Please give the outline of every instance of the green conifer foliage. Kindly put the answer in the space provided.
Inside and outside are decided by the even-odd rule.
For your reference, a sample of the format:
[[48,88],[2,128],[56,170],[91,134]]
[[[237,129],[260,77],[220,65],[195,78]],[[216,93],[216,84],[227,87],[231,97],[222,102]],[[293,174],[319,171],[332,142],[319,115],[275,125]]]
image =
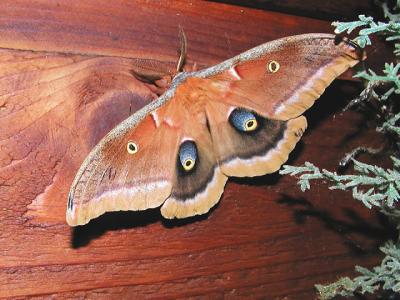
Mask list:
[[[350,191],[354,199],[360,201],[369,209],[377,209],[395,223],[400,234],[400,161],[400,116],[399,107],[400,81],[399,74],[400,64],[396,62],[385,63],[382,74],[378,74],[371,70],[360,72],[354,76],[365,80],[366,87],[361,93],[359,97],[351,101],[346,109],[353,107],[374,109],[377,123],[377,130],[386,136],[391,146],[389,154],[392,166],[388,168],[367,164],[354,158],[359,152],[376,152],[376,150],[360,147],[345,156],[341,164],[353,163],[354,171],[352,175],[341,175],[334,172],[319,168],[308,161],[302,166],[293,166],[285,165],[279,173],[296,176],[302,192],[311,188],[311,181],[320,180],[329,183],[329,188]],[[352,279],[345,277],[333,283],[325,285],[318,284],[315,286],[321,299],[330,299],[336,296],[351,296],[357,294],[374,293],[379,290],[385,290],[400,294],[400,240],[392,241],[387,241],[380,249],[385,255],[380,265],[370,270],[356,265],[356,270],[360,275]],[[400,57],[400,0],[396,0],[394,7],[389,7],[386,2],[381,2],[386,22],[377,22],[371,17],[360,15],[359,20],[352,22],[334,22],[335,33],[350,33],[358,30],[358,36],[353,40],[363,48],[371,43],[371,35],[380,35],[389,43],[394,43],[394,54]]]

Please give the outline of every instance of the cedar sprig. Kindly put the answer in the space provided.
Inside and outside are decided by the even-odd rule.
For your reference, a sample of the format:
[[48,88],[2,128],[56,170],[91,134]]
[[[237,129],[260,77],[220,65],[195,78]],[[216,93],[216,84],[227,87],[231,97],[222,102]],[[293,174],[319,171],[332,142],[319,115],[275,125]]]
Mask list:
[[[320,180],[329,183],[329,189],[338,189],[351,192],[354,199],[360,201],[368,208],[378,210],[385,215],[394,223],[400,233],[400,210],[399,206],[400,196],[400,116],[399,108],[400,80],[400,63],[387,62],[380,75],[372,70],[360,72],[354,76],[365,80],[366,87],[360,96],[350,102],[345,108],[359,108],[366,113],[373,111],[375,115],[377,130],[386,136],[390,150],[386,151],[392,163],[392,168],[385,168],[359,161],[354,157],[359,153],[364,152],[377,154],[381,149],[371,149],[362,145],[346,155],[339,166],[352,162],[354,167],[354,174],[342,175],[335,172],[322,169],[309,162],[301,166],[284,166],[280,173],[297,177],[301,191],[310,190],[312,181]],[[324,285],[319,284],[315,286],[321,299],[330,299],[336,296],[352,296],[356,294],[375,293],[379,290],[384,290],[393,293],[400,293],[400,240],[394,241],[389,240],[379,249],[383,252],[384,257],[380,265],[370,269],[356,266],[356,270],[360,275],[352,279],[344,277],[330,284]],[[386,41],[394,43],[394,55],[400,55],[400,25],[400,0],[396,0],[394,7],[389,7],[388,2],[380,2],[387,21],[375,21],[373,17],[362,15],[355,22],[334,22],[335,33],[350,33],[358,29],[358,36],[353,40],[363,48],[371,43],[371,35],[377,35],[384,36]]]
[[392,207],[400,200],[400,160],[392,155],[393,169],[385,169],[381,167],[360,162],[356,159],[352,159],[356,173],[353,175],[340,175],[335,172],[332,172],[325,169],[321,170],[310,162],[306,162],[303,166],[294,166],[284,165],[280,173],[284,175],[298,176],[298,183],[302,192],[311,188],[310,181],[315,180],[323,180],[330,183],[329,189],[349,190],[352,191],[353,198],[360,201],[368,208],[385,206]]
[[330,299],[336,296],[353,296],[355,292],[363,294],[368,293],[374,293],[380,289],[400,293],[400,245],[390,241],[380,248],[385,256],[380,265],[375,267],[370,270],[360,266],[356,266],[356,271],[361,274],[353,279],[348,277],[344,277],[333,283],[326,285],[322,285],[318,284],[315,286],[319,294],[321,299]]
[[[375,21],[373,17],[363,15],[359,15],[359,20],[355,21],[347,22],[333,22],[332,25],[336,27],[334,32],[337,34],[345,33],[349,34],[353,32],[354,30],[359,29],[358,36],[354,40],[362,49],[366,46],[371,45],[370,35],[377,34],[386,36],[386,41],[396,41],[400,39],[400,14],[393,13],[389,8],[387,3],[385,2],[381,4],[384,12],[385,17],[387,18],[387,22]],[[399,44],[395,43],[395,47],[397,48],[395,52],[396,55],[400,54],[398,50],[399,50]],[[397,2],[395,10],[399,7]]]

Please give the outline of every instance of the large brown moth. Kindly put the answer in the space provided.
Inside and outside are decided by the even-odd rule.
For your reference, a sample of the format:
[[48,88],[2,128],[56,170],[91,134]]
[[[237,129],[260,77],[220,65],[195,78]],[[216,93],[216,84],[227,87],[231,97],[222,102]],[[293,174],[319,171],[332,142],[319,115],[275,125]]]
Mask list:
[[228,176],[257,176],[277,171],[286,160],[307,127],[306,119],[302,115],[314,102],[334,79],[361,60],[356,44],[343,40],[337,41],[331,34],[305,34],[281,39],[266,43],[210,68],[195,72],[180,72],[173,80],[168,90],[158,99],[141,109],[117,126],[102,139],[86,158],[73,181],[68,200],[66,218],[69,226],[82,225],[108,211],[131,210],[143,210],[161,206],[161,213],[166,218],[183,218],[206,213],[220,200]]

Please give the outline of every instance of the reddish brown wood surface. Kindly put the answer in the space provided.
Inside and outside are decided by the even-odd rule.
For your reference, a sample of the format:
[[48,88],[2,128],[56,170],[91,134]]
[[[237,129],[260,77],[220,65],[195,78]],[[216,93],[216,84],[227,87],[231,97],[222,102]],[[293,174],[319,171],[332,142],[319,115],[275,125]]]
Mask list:
[[330,23],[301,17],[289,17],[281,14],[254,10],[235,6],[198,1],[84,1],[17,1],[5,0],[1,5],[0,27],[1,37],[0,46],[5,48],[99,54],[139,58],[146,58],[158,56],[169,61],[176,59],[179,46],[178,29],[182,26],[188,37],[188,52],[189,58],[203,64],[214,64],[266,41],[289,35],[310,32],[331,32]]
[[[342,275],[352,275],[354,264],[373,265],[379,258],[376,246],[387,237],[387,224],[344,193],[330,191],[323,185],[315,185],[311,192],[301,193],[292,178],[272,175],[249,179],[233,179],[229,181],[220,204],[205,216],[177,221],[162,220],[158,209],[142,212],[109,213],[82,227],[70,229],[64,219],[67,192],[75,172],[92,145],[115,124],[127,116],[130,108],[140,106],[134,99],[118,104],[113,96],[101,101],[92,94],[105,84],[79,87],[81,105],[88,98],[91,105],[75,107],[65,100],[56,110],[50,109],[44,118],[27,126],[22,126],[28,117],[33,120],[40,115],[40,108],[51,106],[53,101],[42,101],[37,110],[22,106],[32,98],[21,99],[21,107],[15,109],[27,115],[7,113],[10,92],[24,83],[10,81],[8,93],[2,90],[0,108],[2,114],[0,170],[0,297],[43,297],[107,299],[156,298],[223,298],[314,299],[313,283],[330,281]],[[144,58],[173,63],[176,59],[176,51],[179,46],[177,35],[178,27],[182,26],[189,38],[189,59],[203,65],[215,63],[268,40],[297,33],[330,31],[330,25],[326,22],[215,3],[177,1],[143,2],[103,1],[3,1],[0,7],[0,47],[40,51],[76,53],[77,57],[97,54],[129,58]],[[299,164],[307,160],[333,170],[344,152],[361,143],[380,144],[373,131],[367,129],[361,116],[354,113],[340,114],[340,108],[360,90],[356,83],[335,83],[307,114],[310,120],[309,131],[291,156],[290,164]],[[18,55],[39,55],[10,49],[8,59],[17,60]],[[77,118],[82,122],[69,123]]]

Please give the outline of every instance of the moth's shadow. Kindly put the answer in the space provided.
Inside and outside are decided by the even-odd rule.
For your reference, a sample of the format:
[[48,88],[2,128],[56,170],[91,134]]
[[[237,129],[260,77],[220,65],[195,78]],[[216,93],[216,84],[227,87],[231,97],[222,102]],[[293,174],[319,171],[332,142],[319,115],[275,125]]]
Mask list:
[[152,209],[140,212],[132,211],[123,211],[107,213],[91,221],[85,225],[76,227],[72,229],[72,238],[71,243],[73,248],[78,248],[83,247],[89,244],[91,240],[98,238],[108,231],[126,229],[146,226],[159,221],[161,217],[158,209]]
[[335,115],[342,114],[344,109],[351,99],[353,99],[357,97],[362,89],[362,86],[360,82],[352,82],[336,80],[330,86],[326,88],[325,92],[321,95],[320,99],[317,99],[313,106],[304,113],[308,121],[308,125],[306,133],[312,130],[320,125],[324,120],[329,119],[335,116]]
[[83,226],[79,226],[72,229],[72,235],[71,244],[72,248],[80,248],[88,245],[92,240],[100,237],[107,232],[116,230],[129,229],[140,227],[144,227],[159,222],[166,228],[170,228],[182,226],[189,224],[198,222],[207,219],[209,215],[220,204],[216,204],[207,214],[182,219],[175,219],[169,220],[162,217],[159,208],[144,210],[146,211],[127,211],[109,212],[97,218],[92,220],[87,224]]
[[288,206],[289,209],[292,209],[294,219],[297,224],[305,224],[308,219],[313,218],[319,221],[329,230],[334,232],[343,238],[343,243],[350,249],[350,253],[357,256],[375,253],[378,251],[378,247],[388,240],[396,240],[398,234],[395,225],[388,220],[385,216],[377,211],[371,210],[374,215],[374,223],[370,220],[366,220],[359,215],[355,210],[347,208],[343,208],[339,218],[335,217],[329,210],[315,208],[314,205],[303,197],[295,198],[287,195],[283,195],[278,201],[279,204]]

